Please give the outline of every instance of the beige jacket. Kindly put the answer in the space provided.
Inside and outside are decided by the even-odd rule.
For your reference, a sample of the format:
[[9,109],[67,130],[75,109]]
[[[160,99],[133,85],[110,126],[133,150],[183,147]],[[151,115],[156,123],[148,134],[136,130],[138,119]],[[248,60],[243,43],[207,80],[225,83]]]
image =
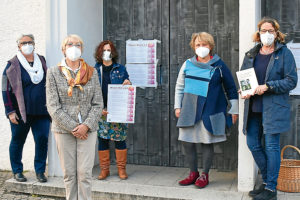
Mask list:
[[[83,86],[83,92],[77,87],[73,87],[73,94],[70,98],[67,93],[68,87],[67,81],[57,66],[48,69],[47,73],[46,82],[46,98],[47,108],[49,113],[52,118],[52,124],[51,131],[54,133],[71,133],[74,128],[80,124],[78,114],[80,112],[82,123],[89,127],[89,132],[97,131],[98,127],[98,122],[100,119],[103,107],[102,91],[99,82],[98,76],[96,70],[94,70],[92,77],[87,84]],[[75,76],[74,72],[71,72],[72,76]]]

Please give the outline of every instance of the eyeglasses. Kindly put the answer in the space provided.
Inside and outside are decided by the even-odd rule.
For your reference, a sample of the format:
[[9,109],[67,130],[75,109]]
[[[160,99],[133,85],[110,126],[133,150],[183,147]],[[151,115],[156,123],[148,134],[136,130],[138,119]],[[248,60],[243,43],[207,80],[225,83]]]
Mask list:
[[33,41],[23,41],[25,42],[20,42],[21,45],[31,44],[35,44],[34,43]]
[[67,43],[66,46],[70,47],[74,46],[80,48],[81,47],[81,43]]
[[264,33],[269,32],[271,34],[275,33],[275,30],[273,29],[268,30],[264,29],[263,29],[259,31],[261,32],[259,33]]

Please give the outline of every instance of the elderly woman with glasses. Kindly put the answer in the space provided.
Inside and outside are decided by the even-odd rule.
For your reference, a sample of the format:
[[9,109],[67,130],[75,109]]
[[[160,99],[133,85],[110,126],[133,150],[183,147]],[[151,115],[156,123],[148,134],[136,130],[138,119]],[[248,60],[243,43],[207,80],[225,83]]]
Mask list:
[[[241,96],[245,99],[244,114],[244,124],[243,131],[247,139],[247,144],[262,175],[263,183],[260,187],[249,192],[250,197],[251,195],[256,200],[262,200],[277,199],[277,193],[276,188],[280,165],[280,134],[289,130],[290,126],[290,106],[288,101],[289,97],[289,91],[296,87],[297,81],[297,75],[295,61],[291,52],[284,43],[285,35],[279,31],[279,25],[276,20],[269,18],[263,18],[258,24],[258,30],[254,35],[253,41],[259,43],[245,54],[244,61],[241,70],[254,68],[259,85],[253,95]],[[262,141],[264,137],[265,144],[263,148]]]
[[35,143],[35,151],[34,166],[37,178],[39,182],[47,182],[47,179],[44,174],[46,166],[47,153],[48,147],[48,138],[50,123],[50,117],[45,106],[46,102],[46,93],[45,89],[47,68],[45,58],[35,53],[35,45],[34,36],[30,34],[22,35],[17,39],[18,50],[17,54],[9,61],[3,73],[2,80],[2,92],[5,109],[6,114],[10,121],[12,135],[9,150],[10,160],[13,173],[16,180],[20,182],[25,182],[27,180],[23,173],[22,155],[23,147],[30,129],[31,129]]
[[64,57],[58,65],[49,69],[46,83],[47,105],[48,111],[52,118],[52,125],[51,129],[55,136],[60,162],[64,175],[64,181],[66,189],[66,199],[71,200],[91,200],[91,193],[92,169],[94,164],[95,150],[97,135],[98,121],[100,120],[103,103],[101,90],[98,78],[97,72],[94,68],[90,66],[80,57],[83,49],[83,41],[78,35],[69,35],[62,41],[62,50]]

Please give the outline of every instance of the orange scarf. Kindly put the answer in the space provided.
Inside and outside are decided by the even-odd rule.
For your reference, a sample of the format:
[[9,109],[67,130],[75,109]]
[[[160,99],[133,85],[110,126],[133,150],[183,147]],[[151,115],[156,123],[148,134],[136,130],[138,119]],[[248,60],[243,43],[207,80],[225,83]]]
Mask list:
[[62,66],[59,63],[59,68],[67,80],[69,86],[68,91],[68,96],[72,96],[72,92],[74,87],[76,86],[77,87],[82,91],[83,91],[83,87],[91,78],[93,74],[94,68],[90,66],[82,59],[80,59],[81,68],[80,69],[77,73],[75,79],[73,78],[72,77],[70,72],[66,67]]

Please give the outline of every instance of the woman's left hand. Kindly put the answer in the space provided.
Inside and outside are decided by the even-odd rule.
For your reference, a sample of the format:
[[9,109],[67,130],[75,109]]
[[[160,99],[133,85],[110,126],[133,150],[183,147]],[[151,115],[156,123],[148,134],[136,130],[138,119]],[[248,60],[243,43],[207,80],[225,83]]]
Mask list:
[[131,83],[127,78],[125,81],[124,79],[123,85],[131,85]]
[[255,93],[255,94],[259,95],[263,95],[268,89],[269,88],[265,85],[260,85],[256,88]]
[[85,124],[81,124],[79,125],[75,128],[72,130],[72,134],[76,137],[83,140],[87,139],[88,135],[87,133],[89,129],[88,126],[85,125]]
[[238,114],[232,114],[232,123],[235,124],[237,122],[238,118]]

